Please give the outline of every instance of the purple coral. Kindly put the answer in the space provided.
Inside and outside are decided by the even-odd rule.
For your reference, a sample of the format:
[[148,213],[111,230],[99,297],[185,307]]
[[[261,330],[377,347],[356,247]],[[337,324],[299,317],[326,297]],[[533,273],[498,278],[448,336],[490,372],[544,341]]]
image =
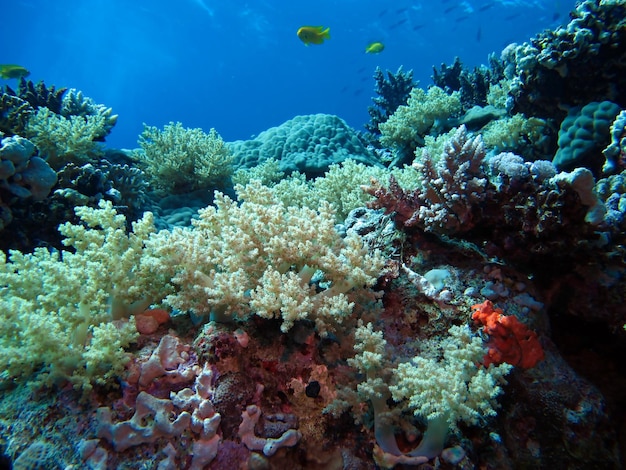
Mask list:
[[481,203],[487,198],[489,191],[488,181],[482,167],[485,151],[481,136],[469,137],[465,126],[460,126],[452,137],[445,145],[440,159],[436,163],[426,149],[423,153],[421,162],[412,164],[421,174],[424,185],[411,191],[402,190],[393,176],[390,177],[389,188],[384,188],[375,180],[371,186],[362,188],[377,199],[370,204],[375,208],[384,208],[389,212],[396,212],[396,222],[407,227],[416,226],[428,231],[447,234],[465,232],[474,227],[480,218],[479,209]]

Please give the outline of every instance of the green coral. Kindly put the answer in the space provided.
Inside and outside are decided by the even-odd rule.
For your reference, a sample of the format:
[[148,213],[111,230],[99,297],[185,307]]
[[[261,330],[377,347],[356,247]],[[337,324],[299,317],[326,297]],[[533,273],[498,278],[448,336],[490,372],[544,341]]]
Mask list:
[[96,141],[104,132],[105,119],[102,115],[72,116],[66,118],[53,112],[49,108],[42,107],[30,118],[26,126],[25,135],[38,147],[40,155],[46,159],[48,163],[56,171],[69,162],[80,164],[96,160],[104,155],[102,145]]
[[280,162],[274,158],[269,158],[263,162],[250,168],[241,168],[235,171],[232,178],[232,181],[234,185],[238,184],[244,186],[248,184],[253,180],[259,180],[263,185],[268,186],[273,185],[279,182],[284,178],[285,174],[280,168]]
[[233,172],[233,157],[220,136],[215,129],[211,129],[208,134],[203,132],[201,128],[184,128],[180,122],[175,123],[171,122],[162,129],[145,125],[139,141],[142,150],[134,153],[153,185],[162,192],[169,193],[181,193],[201,189],[222,189],[230,185],[230,178]]
[[416,456],[420,455],[431,458],[439,454],[443,448],[448,429],[457,429],[457,423],[462,421],[474,425],[483,424],[486,418],[496,416],[496,398],[502,391],[500,384],[505,383],[504,376],[508,374],[512,368],[509,364],[491,365],[487,368],[480,365],[485,352],[482,338],[473,335],[467,325],[453,326],[449,329],[449,337],[439,341],[431,340],[424,345],[422,352],[409,363],[403,362],[393,372],[392,384],[389,389],[394,400],[402,402],[418,417],[427,422],[427,429],[420,444],[410,455]]
[[424,145],[424,137],[428,134],[435,135],[449,128],[448,119],[460,113],[462,108],[459,91],[448,94],[441,88],[433,86],[426,91],[417,87],[411,91],[407,104],[399,107],[396,111],[386,122],[379,125],[381,133],[381,144],[406,155],[412,154],[416,147]]
[[87,391],[95,384],[106,384],[120,373],[126,360],[124,349],[136,336],[134,322],[116,321],[144,308],[152,302],[158,302],[167,292],[167,279],[155,277],[151,267],[142,261],[146,241],[154,229],[152,214],[148,213],[133,225],[133,232],[126,234],[126,218],[116,213],[110,202],[101,202],[99,209],[80,207],[75,210],[83,223],[79,224],[66,223],[60,229],[71,251],[53,252],[38,247],[31,255],[12,250],[8,258],[0,251],[0,325],[0,367],[3,371],[0,379],[31,378],[38,384],[51,385],[66,381]]
[[591,170],[596,175],[600,174],[605,161],[602,151],[610,139],[610,127],[613,121],[622,109],[616,104],[610,101],[601,102],[591,102],[582,107],[575,107],[571,109],[568,115],[561,123],[558,136],[558,149],[553,159],[555,166],[562,171],[570,171],[577,167],[585,167]]
[[533,145],[537,147],[541,146],[547,125],[546,121],[535,117],[526,118],[523,114],[517,114],[494,121],[485,126],[481,131],[483,141],[488,148],[493,148],[496,152],[511,151],[522,153],[525,146]]
[[74,116],[81,116],[85,117],[92,116],[100,116],[103,120],[103,124],[99,127],[103,135],[96,136],[96,140],[103,140],[109,134],[116,123],[118,116],[113,113],[112,108],[96,103],[93,99],[84,96],[82,92],[72,88],[64,96],[62,100],[62,106],[59,114],[67,118]]

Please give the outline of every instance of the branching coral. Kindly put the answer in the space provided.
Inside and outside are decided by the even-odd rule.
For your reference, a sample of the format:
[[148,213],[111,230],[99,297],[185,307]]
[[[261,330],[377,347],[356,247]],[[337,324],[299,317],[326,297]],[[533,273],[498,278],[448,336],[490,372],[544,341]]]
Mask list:
[[368,112],[371,118],[369,123],[366,123],[365,128],[374,136],[380,136],[379,125],[387,120],[397,109],[400,105],[406,105],[410,94],[411,90],[418,85],[413,79],[413,70],[405,72],[401,65],[396,72],[386,71],[386,77],[382,70],[378,66],[374,73],[376,97],[373,98],[374,105],[368,107]]
[[496,415],[495,406],[495,399],[501,392],[500,383],[504,382],[503,377],[512,369],[509,364],[485,367],[478,365],[485,353],[481,338],[473,336],[468,326],[452,326],[449,331],[450,336],[437,343],[436,347],[430,350],[431,355],[425,354],[416,357],[409,363],[401,363],[394,371],[394,384],[389,387],[393,397],[397,401],[408,400],[407,406],[414,410],[415,415],[427,420],[428,429],[422,443],[410,454],[434,457],[441,452],[448,427],[455,428],[460,420],[474,425],[483,422],[486,418]]
[[385,207],[389,211],[395,211],[397,221],[401,224],[409,227],[414,225],[426,230],[448,233],[456,233],[470,230],[478,221],[477,207],[488,197],[488,181],[482,167],[485,154],[481,136],[469,137],[463,125],[446,144],[440,160],[436,165],[429,153],[424,150],[421,162],[414,163],[415,168],[422,174],[423,186],[408,193],[401,189],[392,175],[388,190],[375,181],[372,186],[363,188],[378,199],[370,205],[375,208]]
[[[54,85],[47,87],[43,81],[37,83],[21,78],[18,85],[17,97],[18,96],[27,102],[36,109],[45,107],[55,114],[59,114],[61,109],[63,96],[67,90],[65,87],[57,89]],[[15,94],[7,86],[7,90]]]
[[25,135],[37,145],[40,153],[46,160],[50,166],[57,170],[69,162],[79,163],[92,161],[104,155],[103,150],[97,139],[102,135],[105,122],[103,116],[96,115],[92,116],[70,116],[69,119],[54,113],[47,108],[42,107],[30,118],[25,130]]
[[[353,305],[346,295],[353,289],[372,285],[381,271],[383,260],[379,254],[368,254],[358,236],[354,235],[341,239],[334,227],[334,215],[330,204],[323,201],[317,211],[308,208],[284,207],[268,187],[264,187],[257,181],[253,181],[249,186],[236,188],[242,203],[238,203],[220,193],[216,193],[214,206],[203,209],[191,229],[174,229],[172,233],[164,232],[153,240],[156,254],[163,269],[172,271],[178,291],[165,300],[175,308],[222,319],[232,317],[245,318],[254,313],[262,317],[282,319],[282,331],[288,331],[297,319],[313,319],[321,333],[331,330],[351,313]],[[323,277],[318,287],[310,282],[316,272]]]
[[89,116],[99,116],[103,119],[103,123],[100,129],[102,133],[94,138],[98,141],[103,141],[106,135],[108,135],[116,124],[118,116],[113,114],[112,108],[100,104],[96,104],[94,100],[88,97],[84,96],[82,92],[72,88],[63,97],[62,102],[62,106],[59,113],[67,118],[74,116],[81,116],[86,118]]
[[490,85],[501,79],[503,75],[502,64],[494,55],[489,55],[489,67],[484,66],[476,67],[471,72],[463,68],[462,62],[459,57],[455,57],[453,65],[449,66],[442,64],[439,71],[433,67],[433,81],[435,85],[443,89],[449,94],[457,90],[460,94],[460,99],[464,110],[468,110],[474,106],[484,106],[487,102],[487,97]]
[[29,119],[35,111],[33,107],[26,101],[18,97],[2,91],[0,94],[0,131],[8,136],[19,135],[23,133]]
[[136,222],[132,233],[127,234],[125,218],[116,214],[110,203],[102,203],[100,209],[77,208],[77,213],[84,224],[64,224],[60,230],[72,251],[51,252],[39,247],[32,255],[13,251],[8,259],[0,252],[0,308],[3,314],[0,320],[0,357],[4,380],[19,377],[27,377],[35,371],[42,373],[35,380],[48,385],[67,380],[75,386],[89,389],[94,383],[105,383],[117,375],[122,369],[126,356],[122,348],[134,339],[136,333],[133,323],[112,323],[112,320],[130,315],[135,307],[139,308],[159,299],[167,292],[167,280],[156,277],[141,262],[145,242],[154,229],[151,214]]
[[211,129],[208,134],[197,128],[185,128],[179,122],[166,125],[163,130],[145,125],[139,140],[142,150],[134,154],[155,187],[166,193],[177,193],[190,191],[198,189],[227,188],[229,179],[233,171],[232,163],[234,158],[215,129]]
[[448,94],[441,88],[434,86],[425,91],[417,87],[412,90],[406,105],[400,106],[392,116],[385,122],[379,125],[381,136],[380,141],[382,145],[394,149],[397,161],[401,162],[412,156],[416,148],[424,145],[424,139],[427,134],[436,134],[453,127],[448,124],[448,119],[457,115],[461,112],[461,103],[459,93],[455,92]]

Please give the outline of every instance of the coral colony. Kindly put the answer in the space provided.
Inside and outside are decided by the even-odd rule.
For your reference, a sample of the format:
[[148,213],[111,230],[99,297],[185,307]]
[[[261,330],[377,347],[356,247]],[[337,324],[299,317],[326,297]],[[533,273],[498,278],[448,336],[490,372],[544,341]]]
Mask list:
[[0,89],[0,312],[0,441],[6,464],[16,469],[230,469],[519,468],[618,469],[624,464],[624,370],[626,299],[624,255],[626,220],[626,5],[623,1],[580,2],[567,26],[541,33],[526,44],[508,46],[485,67],[465,71],[460,61],[435,71],[433,87],[418,88],[410,71],[376,72],[376,92],[366,133],[357,134],[338,117],[327,115],[298,116],[247,141],[224,142],[216,130],[189,129],[173,122],[161,129],[146,125],[135,151],[108,149],[103,142],[118,117],[78,91],[32,83],[19,74],[19,87]]

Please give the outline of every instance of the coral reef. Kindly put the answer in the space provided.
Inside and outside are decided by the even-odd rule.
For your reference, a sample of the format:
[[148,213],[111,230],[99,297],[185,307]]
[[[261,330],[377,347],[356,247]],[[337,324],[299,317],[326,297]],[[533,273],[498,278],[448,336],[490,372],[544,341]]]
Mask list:
[[612,101],[590,102],[581,108],[575,108],[571,110],[566,118],[562,121],[558,137],[558,149],[552,161],[558,169],[570,171],[578,167],[585,167],[590,169],[595,175],[599,175],[606,161],[601,152],[608,142],[611,124],[622,109]]
[[626,15],[626,5],[619,1],[588,0],[580,3],[571,14],[571,20],[566,26],[542,32],[528,43],[510,45],[503,51],[502,58],[505,64],[505,76],[515,81],[509,93],[514,99],[514,111],[537,117],[563,117],[562,106],[582,106],[593,101],[612,100],[624,109],[626,102],[622,102],[626,89],[626,81],[624,71],[624,45],[626,41],[626,31],[623,26],[623,19]]
[[[300,116],[249,141],[225,144],[217,134],[171,124],[162,130],[146,126],[140,140],[143,149],[128,155],[100,144],[117,120],[111,110],[77,93],[22,80],[17,94],[5,87],[0,100],[0,206],[6,217],[0,249],[0,286],[0,463],[14,468],[227,469],[521,468],[618,469],[624,466],[626,275],[626,172],[624,168],[623,51],[624,1],[586,1],[578,5],[568,26],[540,34],[531,44],[507,46],[500,62],[490,57],[490,67],[464,71],[459,59],[435,72],[436,87],[412,90],[407,103],[392,107],[408,90],[410,74],[377,71],[380,143],[394,148],[370,148],[337,116]],[[62,222],[56,238],[45,231]],[[594,161],[580,161],[580,148]]]
[[384,122],[396,111],[399,106],[406,105],[410,94],[411,90],[418,85],[413,79],[413,70],[405,72],[401,65],[396,72],[386,71],[386,76],[380,67],[376,68],[374,73],[375,87],[375,92],[377,96],[373,98],[374,105],[368,107],[368,113],[370,116],[370,122],[366,123],[365,127],[375,142],[380,134],[379,125]]
[[412,156],[416,148],[424,145],[424,137],[429,133],[435,135],[452,127],[448,123],[449,119],[457,116],[461,111],[460,96],[458,92],[447,93],[436,85],[426,91],[417,87],[412,90],[406,105],[400,106],[392,116],[385,122],[379,125],[381,136],[380,140],[381,144],[394,149],[397,155],[395,164],[399,165]]
[[198,189],[222,189],[228,186],[230,177],[233,171],[233,156],[215,129],[211,129],[208,134],[199,129],[184,128],[181,123],[177,122],[165,126],[163,130],[145,125],[139,140],[141,150],[134,153],[133,155],[147,175],[153,187],[166,194],[188,192]]
[[277,160],[281,171],[289,173],[296,171],[306,174],[309,178],[323,175],[331,165],[349,159],[368,165],[380,165],[377,159],[367,150],[354,131],[341,119],[336,116],[324,114],[317,114],[296,117],[278,126],[262,132],[252,140],[230,142],[228,146],[235,156],[236,165],[241,168],[250,168],[263,163],[270,158]]
[[13,220],[11,205],[16,198],[26,198],[38,201],[45,199],[57,181],[57,175],[43,159],[35,155],[36,149],[32,142],[19,136],[13,136],[0,140],[0,232]]

